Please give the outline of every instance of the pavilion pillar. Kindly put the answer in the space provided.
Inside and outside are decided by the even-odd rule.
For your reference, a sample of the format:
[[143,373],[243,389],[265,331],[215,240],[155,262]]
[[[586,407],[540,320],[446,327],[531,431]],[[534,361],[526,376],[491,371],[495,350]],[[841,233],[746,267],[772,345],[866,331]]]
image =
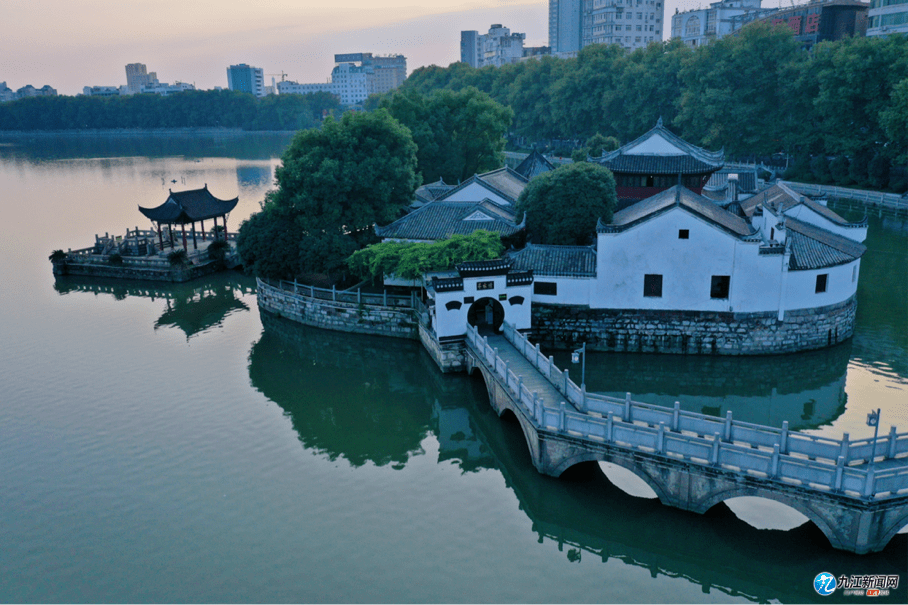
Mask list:
[[164,250],[163,238],[162,233],[161,223],[159,222],[157,226],[157,229],[159,237],[160,246],[162,251]]
[[184,250],[188,251],[187,241],[185,229],[185,223],[181,223],[182,238],[183,248]]
[[169,229],[169,238],[171,247],[172,249],[175,245],[173,231],[173,225],[172,223],[168,223]]
[[195,225],[193,221],[191,229],[194,250],[198,249],[197,245]]
[[202,240],[203,242],[206,241],[206,237],[204,225],[204,220],[201,221],[201,226]]
[[226,215],[227,214],[223,215],[224,231],[224,240],[226,243],[228,234],[227,227],[227,220]]

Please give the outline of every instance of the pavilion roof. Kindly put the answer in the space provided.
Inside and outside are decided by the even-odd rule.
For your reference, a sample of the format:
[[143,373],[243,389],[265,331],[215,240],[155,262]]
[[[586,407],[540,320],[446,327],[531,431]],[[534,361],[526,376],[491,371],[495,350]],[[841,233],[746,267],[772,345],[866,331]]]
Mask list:
[[535,149],[513,170],[527,179],[531,179],[540,174],[554,170],[555,166]]
[[454,234],[469,234],[480,229],[496,232],[506,236],[514,234],[524,227],[515,223],[512,212],[487,199],[477,203],[435,201],[427,204],[386,226],[375,228],[377,236],[386,239],[426,240],[444,240]]
[[224,215],[233,210],[238,203],[238,197],[231,200],[224,200],[217,198],[210,193],[206,184],[203,188],[179,192],[170,191],[167,200],[160,206],[153,208],[147,208],[139,207],[139,211],[145,216],[154,222],[183,224],[210,219]]
[[655,127],[640,137],[616,150],[606,154],[595,161],[617,173],[654,175],[659,174],[706,174],[716,171],[724,165],[724,150],[710,151],[696,146],[682,139],[665,128],[660,117]]

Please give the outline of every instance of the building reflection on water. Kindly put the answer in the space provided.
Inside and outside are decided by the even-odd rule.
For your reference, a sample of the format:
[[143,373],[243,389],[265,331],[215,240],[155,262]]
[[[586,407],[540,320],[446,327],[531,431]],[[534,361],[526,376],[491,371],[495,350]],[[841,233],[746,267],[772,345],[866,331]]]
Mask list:
[[187,339],[221,325],[226,318],[235,313],[249,311],[249,305],[240,298],[255,292],[255,281],[236,272],[224,272],[189,282],[181,283],[171,283],[64,276],[56,277],[54,284],[55,290],[61,294],[76,292],[110,295],[117,300],[123,300],[129,297],[138,297],[164,301],[166,307],[154,324],[154,329],[165,328],[176,328],[183,332]]
[[[530,521],[540,543],[552,540],[571,562],[617,560],[648,569],[652,575],[682,578],[701,586],[705,594],[717,590],[723,594],[755,601],[812,602],[820,599],[812,589],[811,579],[824,569],[845,573],[902,574],[908,564],[908,535],[897,536],[883,553],[861,557],[833,550],[824,536],[811,522],[791,531],[757,530],[740,520],[723,504],[702,516],[662,506],[658,501],[633,498],[610,484],[594,462],[576,467],[558,479],[541,476],[532,465],[521,430],[515,421],[499,418],[489,406],[484,384],[480,376],[441,375],[417,343],[309,329],[261,312],[264,332],[249,354],[249,371],[252,385],[284,410],[303,445],[334,459],[343,458],[356,467],[366,464],[405,466],[411,457],[425,454],[420,445],[429,434],[439,441],[439,462],[454,462],[466,473],[488,468],[500,471]],[[847,350],[810,358],[818,372],[808,390],[840,389]],[[901,588],[884,600],[904,603],[907,592]]]

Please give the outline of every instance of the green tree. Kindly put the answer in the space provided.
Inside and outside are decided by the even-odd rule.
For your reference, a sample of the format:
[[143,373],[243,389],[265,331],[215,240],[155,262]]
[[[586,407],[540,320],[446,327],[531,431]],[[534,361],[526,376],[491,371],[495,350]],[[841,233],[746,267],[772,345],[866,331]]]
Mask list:
[[843,155],[839,155],[829,163],[829,172],[834,182],[838,185],[845,186],[852,183],[849,173],[850,163],[847,157]]
[[391,115],[409,128],[418,147],[417,153],[419,169],[424,182],[433,182],[441,178],[451,183],[466,179],[477,173],[500,167],[503,163],[504,137],[513,118],[513,112],[495,101],[487,94],[473,87],[468,87],[460,91],[440,90],[427,95],[408,90],[382,98],[379,102]]
[[494,259],[499,257],[505,249],[498,234],[484,230],[478,230],[469,235],[454,235],[445,240],[429,243],[399,242],[385,242],[374,244],[356,252],[349,258],[348,265],[353,273],[363,277],[381,278],[386,275],[392,275],[405,279],[417,279],[428,272],[449,269],[463,262]]
[[276,171],[277,189],[268,194],[263,210],[240,226],[238,249],[248,271],[267,277],[293,277],[302,273],[329,273],[341,267],[350,253],[375,239],[371,225],[387,223],[395,219],[411,200],[419,182],[416,172],[416,146],[409,131],[382,109],[372,112],[346,113],[340,120],[326,119],[321,129],[312,129],[298,132],[282,157],[282,164]]
[[821,183],[828,183],[832,181],[832,175],[830,171],[830,164],[825,154],[820,154],[810,160],[810,169],[813,175],[813,179]]
[[559,245],[588,245],[595,239],[597,219],[609,222],[617,205],[616,184],[611,171],[597,164],[583,162],[564,165],[553,171],[542,174],[530,181],[517,201],[518,221],[525,215],[528,237],[536,243]]
[[893,87],[890,105],[880,112],[880,122],[893,148],[888,154],[896,161],[908,166],[908,77],[906,77]]
[[873,188],[880,189],[886,188],[889,182],[890,162],[888,158],[880,152],[869,162],[868,171],[869,183]]
[[601,157],[605,153],[616,150],[620,147],[620,141],[616,138],[611,136],[606,137],[597,132],[597,133],[588,139],[586,145],[586,152],[591,157],[596,158]]

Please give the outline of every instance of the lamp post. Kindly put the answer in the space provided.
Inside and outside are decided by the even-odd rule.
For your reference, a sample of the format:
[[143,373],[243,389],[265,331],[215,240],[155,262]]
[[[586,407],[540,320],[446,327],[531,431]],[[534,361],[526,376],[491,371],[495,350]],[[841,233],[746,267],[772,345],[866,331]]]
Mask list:
[[581,356],[582,358],[582,365],[581,386],[581,390],[585,385],[585,363],[586,343],[584,342],[581,348],[574,350],[572,354],[572,363],[576,363],[581,362]]
[[867,420],[867,425],[875,427],[870,464],[871,468],[873,467],[874,463],[877,440],[880,418],[881,409],[878,408],[875,412],[868,413]]

